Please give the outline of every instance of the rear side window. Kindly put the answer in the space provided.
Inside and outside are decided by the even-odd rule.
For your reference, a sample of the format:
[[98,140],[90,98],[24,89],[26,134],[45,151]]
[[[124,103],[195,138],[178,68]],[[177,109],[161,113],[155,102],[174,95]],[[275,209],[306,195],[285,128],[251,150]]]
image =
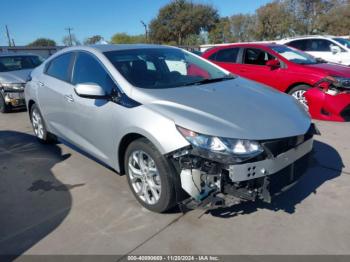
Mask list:
[[103,88],[107,93],[110,93],[114,86],[114,82],[113,81],[107,72],[97,59],[96,59],[91,55],[87,53],[83,52],[79,53],[74,66],[72,81],[73,85],[84,83],[92,83],[97,84]]
[[287,45],[303,51],[306,51],[307,49],[308,44],[308,40],[294,40],[296,41],[292,41],[288,43],[287,44]]
[[69,82],[70,78],[70,65],[73,53],[67,53],[57,57],[50,61],[50,62],[46,71],[46,75],[47,74],[63,81]]
[[307,51],[324,52],[329,52],[331,51],[331,47],[333,44],[332,42],[327,40],[321,39],[312,39],[310,42],[310,44],[307,49]]
[[225,48],[227,49],[222,49],[217,52],[214,60],[218,62],[224,62],[235,63],[237,62],[237,58],[239,50],[239,48]]

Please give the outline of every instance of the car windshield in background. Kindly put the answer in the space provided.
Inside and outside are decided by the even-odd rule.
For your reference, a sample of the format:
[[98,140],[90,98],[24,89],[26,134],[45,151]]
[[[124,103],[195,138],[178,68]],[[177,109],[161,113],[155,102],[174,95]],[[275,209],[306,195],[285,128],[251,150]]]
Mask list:
[[282,46],[276,46],[271,46],[271,49],[278,53],[285,58],[290,61],[299,64],[316,64],[321,62],[312,56],[305,53],[289,47],[281,45]]
[[37,56],[2,56],[4,57],[0,57],[0,72],[6,72],[20,70],[28,69],[32,69],[38,66],[42,63],[42,60]]
[[188,85],[204,84],[233,78],[232,74],[228,74],[207,62],[191,54],[178,49],[166,48],[161,48],[153,49],[139,49],[104,52],[106,56],[120,73],[133,85],[142,88],[146,88],[157,89],[177,87]]
[[337,41],[339,43],[348,48],[350,48],[350,40],[342,38],[333,38],[333,40]]

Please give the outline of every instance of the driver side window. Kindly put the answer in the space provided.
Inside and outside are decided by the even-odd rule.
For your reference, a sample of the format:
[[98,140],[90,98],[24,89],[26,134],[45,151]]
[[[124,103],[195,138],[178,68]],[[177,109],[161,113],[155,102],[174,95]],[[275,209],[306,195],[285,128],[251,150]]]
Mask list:
[[248,48],[245,50],[244,59],[244,64],[260,65],[265,66],[267,61],[275,59],[276,58],[263,50],[254,48]]
[[73,85],[84,83],[92,83],[97,84],[103,88],[107,93],[111,93],[114,86],[114,82],[106,71],[98,61],[88,53],[79,52],[77,56],[76,61],[74,67],[72,81]]

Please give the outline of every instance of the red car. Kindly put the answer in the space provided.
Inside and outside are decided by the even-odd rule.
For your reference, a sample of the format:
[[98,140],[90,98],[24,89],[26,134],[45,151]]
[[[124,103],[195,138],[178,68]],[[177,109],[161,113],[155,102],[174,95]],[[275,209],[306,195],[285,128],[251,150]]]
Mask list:
[[232,44],[214,47],[206,51],[202,56],[223,68],[233,73],[241,76],[267,85],[294,96],[297,99],[308,109],[312,117],[316,119],[335,121],[350,121],[350,68],[342,65],[327,63],[296,49],[282,45],[274,44],[250,44]]

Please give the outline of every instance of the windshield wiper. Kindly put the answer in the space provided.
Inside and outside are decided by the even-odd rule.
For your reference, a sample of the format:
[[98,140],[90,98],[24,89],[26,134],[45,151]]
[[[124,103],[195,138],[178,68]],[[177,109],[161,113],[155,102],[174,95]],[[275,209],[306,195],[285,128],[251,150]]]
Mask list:
[[198,85],[206,84],[211,83],[223,81],[228,80],[234,79],[236,77],[232,76],[225,76],[227,77],[214,78],[208,79],[204,79],[197,81],[192,82],[183,84],[183,86]]

